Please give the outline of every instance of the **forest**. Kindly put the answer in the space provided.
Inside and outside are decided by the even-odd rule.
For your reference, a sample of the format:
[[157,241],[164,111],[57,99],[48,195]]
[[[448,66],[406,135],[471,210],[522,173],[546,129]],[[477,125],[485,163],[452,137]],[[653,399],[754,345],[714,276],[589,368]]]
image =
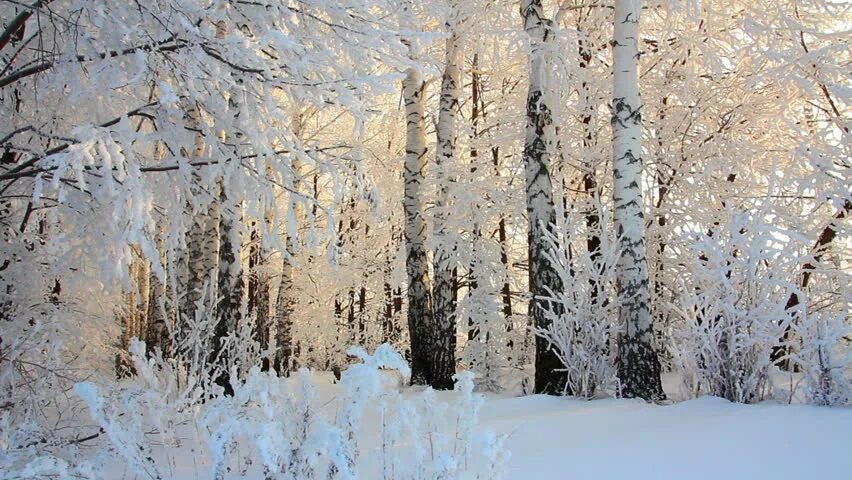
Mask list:
[[587,479],[846,479],[852,467],[852,3],[832,0],[0,0],[0,456],[0,479]]

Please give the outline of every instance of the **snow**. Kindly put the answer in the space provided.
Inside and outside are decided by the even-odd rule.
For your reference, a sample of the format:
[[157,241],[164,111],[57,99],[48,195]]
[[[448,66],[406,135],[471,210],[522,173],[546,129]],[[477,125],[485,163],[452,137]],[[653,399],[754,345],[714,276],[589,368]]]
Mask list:
[[[478,435],[469,438],[494,438],[483,434],[489,432],[498,438],[505,435],[504,447],[508,452],[505,478],[512,480],[538,479],[651,480],[751,480],[769,478],[774,480],[815,478],[830,479],[847,478],[852,467],[852,408],[833,408],[764,402],[756,405],[737,404],[717,397],[707,397],[666,405],[647,404],[639,400],[613,399],[584,400],[540,395],[520,397],[487,394],[479,413]],[[372,410],[362,418],[359,442],[362,452],[357,465],[357,479],[382,479],[382,461],[378,411]],[[173,479],[208,478],[209,463],[190,453],[202,450],[184,443],[179,451],[165,453],[177,463]],[[344,396],[341,387],[333,384],[330,375],[317,374],[313,379],[316,395],[312,402],[323,415],[331,416],[338,412],[336,401]],[[453,392],[435,392],[435,401],[451,405],[458,402],[458,394]],[[423,387],[405,388],[401,396],[408,398],[422,397]],[[116,467],[103,478],[135,478]],[[244,478],[251,480],[264,478],[261,474],[249,471]],[[241,451],[251,445],[239,445]]]
[[600,400],[586,401],[555,397],[532,396],[486,400],[480,414],[483,426],[508,435],[506,446],[512,454],[507,479],[539,478],[612,480],[631,479],[749,480],[760,479],[845,478],[852,468],[852,409],[772,404],[746,405],[732,403],[716,397],[706,397],[672,405],[658,406],[632,400]]

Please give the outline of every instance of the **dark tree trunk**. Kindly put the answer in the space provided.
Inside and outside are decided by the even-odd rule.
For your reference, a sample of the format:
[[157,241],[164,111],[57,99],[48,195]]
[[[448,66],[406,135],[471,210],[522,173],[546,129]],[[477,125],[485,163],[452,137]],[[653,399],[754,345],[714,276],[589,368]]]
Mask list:
[[382,337],[381,339],[382,343],[387,343],[392,344],[392,333],[394,328],[393,323],[393,291],[388,277],[386,276],[383,286],[384,300],[385,300],[383,312],[382,325]]
[[226,395],[233,395],[229,367],[231,360],[226,353],[225,342],[227,337],[234,334],[241,319],[241,311],[243,292],[242,266],[240,259],[241,241],[239,233],[239,225],[242,220],[239,203],[230,198],[224,184],[220,181],[220,203],[221,207],[219,232],[220,238],[218,284],[218,298],[209,364],[219,371],[215,379],[216,384],[224,388]]
[[381,339],[382,343],[387,343],[393,345],[399,340],[397,333],[396,314],[399,310],[395,309],[398,297],[398,291],[394,289],[392,284],[393,262],[394,254],[397,244],[396,229],[392,227],[391,232],[391,237],[385,249],[385,259],[382,270],[383,280],[383,285],[384,305],[382,317],[382,335]]
[[[249,254],[248,299],[248,314],[254,318],[253,337],[258,344],[262,352],[266,352],[270,344],[270,290],[268,266],[268,253],[263,249],[261,235],[256,225],[252,230]],[[265,353],[260,363],[262,371],[268,371],[270,367],[269,357]]]
[[[507,362],[512,363],[512,353],[514,349],[514,342],[511,335],[514,329],[512,297],[510,281],[511,267],[509,260],[509,249],[507,231],[507,223],[505,217],[499,217],[497,233],[500,246],[500,262],[503,267],[504,277],[500,290],[501,302],[501,311],[503,315],[505,324],[505,330],[509,335],[506,343],[507,351]],[[491,150],[492,161],[495,172],[495,176],[500,176],[500,152],[499,147],[494,146]]]
[[[596,165],[590,154],[597,144],[596,132],[592,123],[594,118],[594,112],[597,106],[592,100],[589,86],[585,79],[589,73],[584,73],[580,88],[583,110],[581,121],[583,134],[582,143],[583,148],[582,161],[582,184],[587,202],[585,221],[587,229],[586,247],[592,261],[596,265],[601,255],[600,221],[598,209],[599,195],[596,173]],[[584,72],[588,72],[594,55],[581,31],[578,42],[579,68]],[[592,302],[596,301],[599,294],[599,286],[596,278],[589,278]],[[578,30],[582,29],[578,23]]]
[[[824,227],[811,250],[814,261],[805,263],[802,267],[799,285],[800,290],[805,290],[808,286],[813,272],[816,268],[815,264],[820,262],[827,247],[833,242],[837,235],[837,222],[845,218],[852,209],[852,201],[847,200],[828,225]],[[796,365],[791,365],[789,358],[792,328],[788,325],[778,345],[774,346],[771,353],[771,360],[785,370],[795,369]],[[797,308],[802,303],[796,292],[791,292],[785,305],[785,311],[795,318]]]
[[366,306],[367,292],[366,287],[362,286],[359,291],[358,298],[358,345],[366,345],[366,323],[367,317]]
[[[478,168],[478,153],[477,145],[480,135],[479,124],[484,113],[482,94],[482,81],[479,63],[479,56],[475,53],[472,60],[471,73],[471,138],[473,145],[470,151],[471,162],[470,173],[475,174]],[[468,267],[468,296],[478,288],[478,281],[476,277],[476,246],[481,240],[482,232],[478,225],[474,222],[472,233],[472,259]],[[469,342],[475,340],[478,336],[480,330],[471,315],[467,322],[468,331],[467,336]],[[477,203],[474,208],[478,214],[479,207]]]

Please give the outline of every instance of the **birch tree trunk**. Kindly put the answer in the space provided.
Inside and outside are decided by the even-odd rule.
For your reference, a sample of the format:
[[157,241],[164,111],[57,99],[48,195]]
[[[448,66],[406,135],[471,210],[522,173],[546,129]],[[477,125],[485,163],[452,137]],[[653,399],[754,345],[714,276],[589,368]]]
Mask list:
[[640,397],[650,402],[664,399],[660,376],[660,364],[654,347],[655,339],[651,314],[644,232],[643,198],[641,188],[642,161],[641,140],[641,106],[638,83],[638,33],[641,0],[615,0],[613,56],[614,83],[612,112],[613,144],[613,178],[614,221],[620,254],[616,267],[618,297],[620,302],[619,317],[625,329],[619,344],[618,369],[622,396],[629,398]]
[[[149,352],[153,352],[156,348],[160,350],[164,358],[169,358],[170,354],[170,341],[169,328],[167,322],[167,314],[166,305],[167,297],[166,278],[160,278],[152,271],[150,277],[149,299],[148,304],[147,345]],[[159,231],[157,238],[158,251],[162,252],[164,248],[164,231]]]
[[385,248],[384,254],[386,258],[383,262],[382,274],[383,278],[384,308],[382,319],[382,330],[381,343],[389,343],[395,346],[399,340],[397,333],[397,329],[394,306],[395,300],[395,291],[393,283],[393,260],[395,256],[397,243],[396,236],[396,228],[392,225],[390,239]]
[[649,275],[652,286],[652,317],[654,322],[658,327],[666,325],[666,299],[664,298],[666,287],[665,269],[666,234],[665,230],[668,223],[668,218],[662,207],[675,176],[675,170],[668,166],[665,138],[666,133],[665,124],[668,111],[668,96],[663,96],[660,102],[655,128],[656,146],[654,154],[657,167],[654,176],[656,195],[652,219],[648,224],[651,229],[652,257],[648,262],[654,266]]
[[459,37],[456,27],[457,18],[447,21],[447,26],[451,33],[446,45],[446,62],[443,74],[439,107],[439,114],[436,132],[436,174],[439,190],[435,203],[435,230],[436,249],[433,259],[433,267],[435,278],[433,288],[433,303],[432,344],[430,349],[432,374],[430,384],[434,389],[452,389],[455,370],[456,325],[455,316],[456,304],[454,290],[454,277],[446,224],[449,206],[449,176],[447,172],[448,167],[455,162],[457,141],[456,123],[460,92],[461,72],[459,65]]
[[[500,291],[501,299],[501,310],[503,314],[505,324],[504,328],[506,333],[506,363],[513,366],[515,349],[514,334],[514,324],[511,285],[510,281],[512,272],[511,270],[512,266],[509,260],[509,251],[507,217],[505,214],[501,214],[498,221],[497,236],[500,246],[500,261],[502,266],[503,276],[503,280]],[[491,157],[495,177],[501,176],[500,148],[494,145],[491,149]],[[505,81],[501,87],[501,95],[506,95],[506,84]]]
[[[271,292],[270,249],[264,245],[264,240],[262,232],[270,232],[273,224],[274,214],[273,208],[267,208],[264,213],[263,224],[265,228],[261,228],[259,224],[252,224],[251,237],[249,251],[248,300],[248,313],[254,318],[253,339],[258,343],[261,353],[261,367],[262,371],[268,371],[272,363],[270,358],[269,349],[271,342],[272,319],[271,310]],[[265,170],[270,179],[274,177],[272,166],[268,162],[265,166]],[[314,198],[318,196],[316,174],[314,174]],[[316,211],[312,215],[316,218]]]
[[[156,251],[158,255],[156,264],[152,261],[149,270],[149,282],[147,308],[146,342],[148,351],[151,355],[155,350],[159,350],[164,359],[170,358],[171,352],[171,343],[170,326],[168,322],[169,314],[167,308],[169,303],[167,283],[169,281],[168,275],[174,274],[169,271],[165,245],[166,239],[167,223],[166,219],[161,219],[161,223],[157,228],[157,232],[155,237]],[[166,148],[164,142],[156,142],[154,146],[154,157],[159,163],[165,158]],[[156,274],[159,269],[160,275]]]
[[[116,372],[120,377],[135,374],[129,354],[129,348],[130,340],[134,338],[143,341],[147,341],[148,308],[149,302],[149,282],[150,270],[148,261],[141,253],[136,245],[131,247],[131,260],[128,270],[129,289],[122,293],[124,302],[118,315],[121,326],[121,335],[119,339],[119,350],[116,360]],[[50,298],[51,302],[58,302],[59,285],[56,279]]]
[[[215,202],[211,202],[205,209],[193,215],[193,220],[188,236],[188,274],[184,306],[182,314],[186,331],[182,332],[182,344],[178,349],[188,361],[196,356],[195,348],[206,348],[206,342],[210,338],[202,338],[207,334],[203,332],[191,332],[195,322],[204,320],[207,314],[212,311],[217,275],[219,251],[219,209]],[[190,338],[193,333],[203,337]],[[201,341],[199,345],[190,345],[196,341]]]
[[[185,261],[185,290],[177,294],[183,294],[173,349],[175,356],[189,366],[200,366],[209,339],[205,332],[193,331],[212,309],[217,277],[219,249],[219,209],[214,198],[191,215],[192,222],[186,236],[187,249]],[[200,129],[200,113],[195,105],[188,109],[188,123],[191,128]],[[201,157],[205,148],[203,136],[197,134],[194,149],[188,156],[193,160]],[[194,186],[197,199],[203,197],[201,186]],[[196,173],[192,179],[196,182],[200,182],[200,176]]]
[[136,317],[136,297],[137,293],[136,282],[138,275],[138,263],[135,258],[135,253],[128,267],[128,275],[130,282],[130,289],[122,293],[123,301],[121,307],[117,313],[121,328],[115,367],[116,373],[119,378],[127,377],[133,373],[128,351],[129,347],[130,339],[136,336],[135,329]]
[[[585,218],[587,230],[586,248],[593,262],[597,263],[601,257],[600,218],[598,209],[599,201],[599,191],[596,174],[597,163],[596,158],[597,135],[594,122],[596,107],[592,100],[592,94],[589,82],[591,74],[590,65],[597,51],[592,49],[591,42],[583,33],[584,26],[583,16],[578,18],[577,26],[579,34],[578,47],[580,75],[582,79],[580,87],[580,102],[582,110],[581,120],[583,133],[581,158],[582,172],[582,185],[587,201]],[[598,299],[599,289],[598,281],[593,278],[589,280],[592,298],[594,300]]]
[[169,307],[168,313],[173,325],[172,335],[171,358],[178,358],[182,350],[181,344],[186,336],[188,329],[188,319],[186,315],[187,305],[187,296],[189,281],[189,259],[187,243],[188,239],[188,232],[179,235],[183,238],[183,246],[177,247],[169,259],[167,278],[167,300]]
[[513,338],[514,324],[511,286],[509,281],[511,273],[511,266],[509,260],[509,251],[506,221],[504,217],[501,217],[498,223],[498,240],[500,244],[500,261],[503,268],[504,277],[500,292],[501,298],[501,310],[504,318],[505,326],[505,331],[507,334],[506,347],[507,363],[512,365],[515,344]]
[[134,335],[137,339],[147,342],[148,319],[148,315],[150,296],[150,264],[148,260],[142,253],[140,249],[134,247],[135,253],[135,262],[138,262],[135,281],[136,297],[136,304],[134,305],[135,327]]
[[[562,289],[561,281],[550,262],[546,257],[547,245],[544,231],[551,231],[556,220],[551,173],[551,151],[555,136],[550,107],[547,101],[545,80],[547,68],[545,50],[550,42],[552,33],[550,20],[543,17],[543,8],[540,0],[523,0],[521,12],[524,22],[524,28],[530,39],[531,47],[529,58],[529,87],[526,109],[527,120],[524,152],[526,201],[528,218],[528,250],[530,302],[529,312],[534,328],[542,330],[548,328],[549,322],[542,307],[540,297],[547,296]],[[557,371],[562,366],[547,339],[536,336],[534,392],[548,394],[561,394],[565,387],[565,375]]]
[[222,387],[227,395],[234,395],[230,382],[229,367],[231,363],[228,357],[224,342],[227,337],[235,332],[240,321],[243,293],[242,265],[240,259],[241,241],[239,228],[242,221],[241,204],[230,197],[225,184],[220,179],[219,186],[219,198],[222,209],[220,213],[219,235],[220,247],[219,251],[218,296],[211,352],[211,367],[215,366],[219,372],[215,382]]
[[408,319],[411,353],[412,384],[429,384],[431,379],[429,327],[432,323],[432,303],[427,254],[425,243],[426,237],[425,203],[423,197],[424,172],[426,164],[426,153],[424,115],[424,95],[425,85],[418,70],[409,68],[403,81],[403,93],[406,115],[406,152],[404,170],[404,204],[405,222],[404,233],[406,244],[406,268],[408,280]]
[[[472,57],[471,74],[471,115],[470,119],[471,131],[471,141],[473,145],[470,150],[471,165],[470,170],[471,174],[475,174],[478,168],[479,157],[478,144],[480,133],[479,123],[484,113],[482,97],[482,78],[479,68],[479,56],[477,52]],[[482,231],[475,217],[471,234],[471,259],[468,265],[468,275],[469,279],[468,296],[471,297],[476,294],[479,286],[478,277],[478,269],[477,248],[482,240]],[[481,327],[470,313],[467,320],[467,338],[469,343],[477,339]],[[481,207],[478,203],[473,205],[476,217]]]
[[253,339],[258,343],[263,354],[261,366],[263,371],[267,371],[270,367],[269,359],[266,354],[270,344],[270,281],[268,268],[269,264],[269,253],[263,246],[263,242],[259,228],[255,226],[252,231],[249,253],[248,306],[249,315],[254,317]]
[[[275,312],[273,321],[275,328],[275,351],[273,363],[273,367],[280,376],[289,376],[292,351],[292,315],[295,302],[292,295],[293,283],[293,258],[283,254],[282,270],[277,294]],[[288,244],[292,241],[288,237]]]
[[[282,376],[288,376],[292,365],[293,347],[292,343],[293,311],[295,303],[293,276],[293,264],[299,240],[297,231],[288,231],[287,240],[287,246],[290,254],[282,254],[283,260],[281,276],[277,295],[274,321],[275,329],[275,343],[276,349],[273,365],[277,373]],[[293,156],[291,162],[291,166],[293,178],[290,196],[290,213],[296,220],[292,222],[287,223],[297,227],[303,223],[303,205],[294,192],[299,192],[305,172],[305,167],[302,161]],[[302,111],[296,111],[291,127],[295,138],[300,140],[302,133]]]

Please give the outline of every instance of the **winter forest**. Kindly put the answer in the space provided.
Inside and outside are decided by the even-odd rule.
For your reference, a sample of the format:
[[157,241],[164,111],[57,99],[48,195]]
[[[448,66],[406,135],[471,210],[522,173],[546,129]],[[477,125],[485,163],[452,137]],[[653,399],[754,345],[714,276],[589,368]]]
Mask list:
[[833,0],[0,0],[0,479],[598,479],[848,479],[852,466],[852,60],[852,3]]

